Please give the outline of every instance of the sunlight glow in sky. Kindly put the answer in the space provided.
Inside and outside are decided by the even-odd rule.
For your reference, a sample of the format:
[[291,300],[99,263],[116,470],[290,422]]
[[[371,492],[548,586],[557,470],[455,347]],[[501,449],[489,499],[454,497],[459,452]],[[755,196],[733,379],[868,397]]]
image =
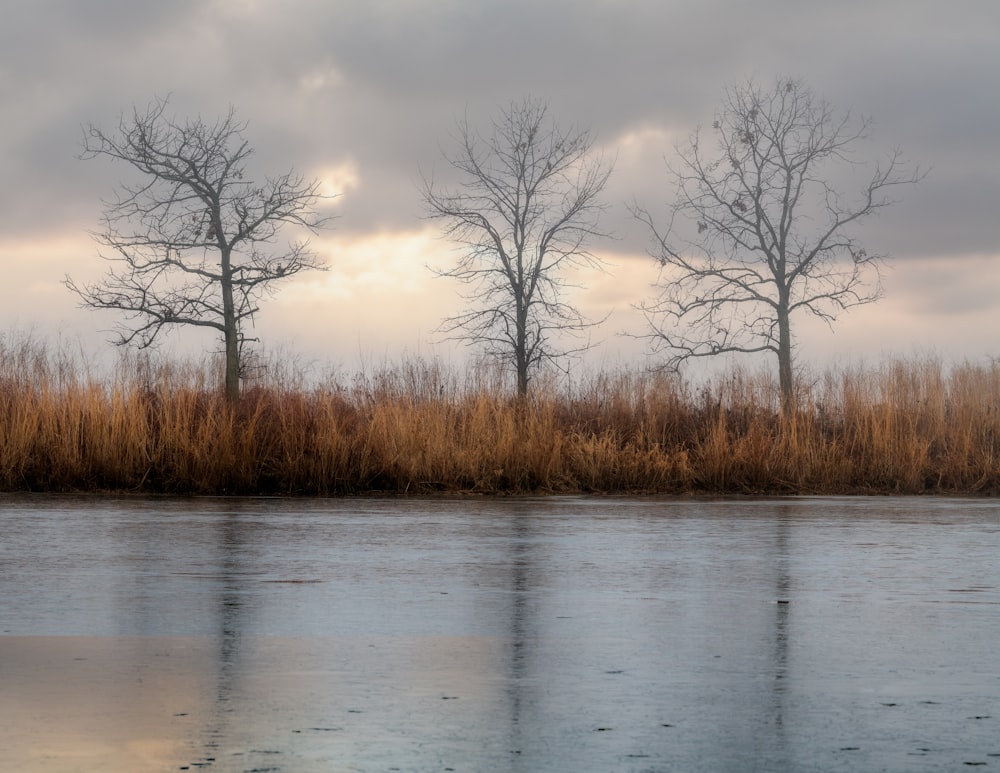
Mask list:
[[[910,162],[931,169],[927,178],[861,231],[871,247],[892,255],[881,303],[846,313],[832,330],[814,320],[794,320],[800,362],[814,366],[931,352],[952,360],[1000,355],[995,336],[1000,320],[1000,102],[993,97],[1000,75],[1000,6],[991,0],[877,0],[865,3],[791,4],[775,0],[747,5],[722,0],[538,1],[344,0],[131,2],[102,0],[82,5],[71,0],[13,0],[0,33],[0,138],[6,151],[0,159],[0,329],[33,329],[44,335],[72,335],[99,349],[116,321],[113,313],[82,310],[61,283],[67,272],[79,281],[98,279],[106,267],[87,231],[98,227],[102,206],[125,171],[104,160],[80,162],[81,126],[92,123],[111,131],[120,113],[169,93],[174,113],[215,118],[232,105],[248,123],[254,169],[264,176],[293,169],[320,180],[335,220],[311,242],[330,270],[299,275],[265,302],[255,330],[267,346],[283,346],[332,364],[418,353],[457,356],[466,349],[435,340],[440,319],[461,309],[460,288],[427,268],[446,265],[455,249],[424,216],[419,182],[429,172],[449,180],[442,154],[453,150],[456,119],[484,127],[496,108],[529,94],[545,100],[562,126],[592,130],[597,150],[615,163],[601,225],[614,235],[590,245],[609,265],[579,278],[587,286],[572,296],[587,315],[608,320],[596,331],[588,363],[646,366],[644,342],[618,334],[644,332],[642,316],[631,307],[647,297],[658,270],[646,253],[650,239],[627,211],[633,201],[664,213],[674,194],[664,165],[695,128],[710,126],[725,86],[753,77],[765,84],[782,74],[797,77],[837,107],[874,118],[874,139],[859,150],[859,158],[874,160],[899,145]],[[206,346],[205,338],[178,331],[169,343],[183,351]]]

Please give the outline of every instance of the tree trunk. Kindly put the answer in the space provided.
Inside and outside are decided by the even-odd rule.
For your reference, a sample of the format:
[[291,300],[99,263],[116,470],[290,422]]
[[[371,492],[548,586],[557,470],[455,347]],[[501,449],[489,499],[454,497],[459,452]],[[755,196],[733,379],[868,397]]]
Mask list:
[[517,387],[518,396],[522,398],[526,396],[528,392],[529,380],[529,367],[525,337],[519,329],[517,343],[515,347],[515,363]]
[[227,317],[225,335],[225,395],[227,400],[234,402],[238,400],[240,392],[239,377],[240,372],[239,361],[239,345],[235,322],[235,318]]
[[224,390],[227,401],[236,402],[239,398],[240,387],[239,382],[240,371],[239,352],[239,337],[233,295],[232,278],[228,250],[222,255],[222,277],[223,315],[225,354],[225,385]]
[[794,413],[795,401],[795,386],[793,376],[791,339],[789,315],[786,304],[782,304],[777,313],[778,327],[778,363],[781,410],[783,417],[788,418]]
[[517,388],[518,396],[524,398],[528,392],[528,386],[529,380],[527,370],[527,365],[524,361],[519,359],[517,366]]
[[529,384],[529,365],[527,332],[528,322],[526,305],[519,297],[517,306],[515,358],[518,396],[522,398],[527,396]]

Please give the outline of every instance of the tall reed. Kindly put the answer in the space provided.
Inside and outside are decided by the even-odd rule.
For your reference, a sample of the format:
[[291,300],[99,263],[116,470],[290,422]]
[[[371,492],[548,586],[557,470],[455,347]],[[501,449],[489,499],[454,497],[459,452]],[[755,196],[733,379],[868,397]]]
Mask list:
[[873,369],[849,368],[825,372],[802,388],[794,417],[780,417],[776,385],[766,376],[739,371],[699,386],[662,374],[631,372],[600,373],[571,388],[552,381],[526,401],[512,397],[500,373],[483,368],[461,374],[420,358],[343,378],[334,375],[311,383],[278,362],[261,369],[235,406],[223,398],[212,362],[180,364],[133,355],[124,357],[108,377],[94,377],[76,358],[31,338],[0,338],[0,491],[130,491],[150,493],[331,495],[362,494],[638,492],[659,493],[1000,493],[1000,364],[945,364],[934,359],[892,361]]

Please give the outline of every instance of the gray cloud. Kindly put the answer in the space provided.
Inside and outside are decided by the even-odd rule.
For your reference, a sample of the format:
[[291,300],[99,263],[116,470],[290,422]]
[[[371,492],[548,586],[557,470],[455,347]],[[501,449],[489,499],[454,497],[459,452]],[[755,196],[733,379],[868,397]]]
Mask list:
[[782,73],[799,77],[838,106],[874,118],[873,156],[899,145],[912,161],[932,168],[926,180],[865,231],[876,247],[903,260],[921,256],[996,254],[1000,249],[1000,152],[1000,102],[994,95],[1000,74],[1000,5],[991,0],[847,0],[838,3],[734,2],[730,0],[329,0],[188,0],[166,3],[149,0],[16,0],[6,5],[0,44],[0,238],[30,239],[89,227],[122,171],[102,162],[78,162],[80,126],[92,122],[111,129],[121,113],[170,92],[177,113],[221,114],[232,103],[247,120],[260,171],[312,170],[351,162],[359,170],[360,184],[341,201],[337,231],[406,230],[420,226],[419,170],[448,174],[441,160],[457,115],[484,122],[492,109],[529,93],[547,100],[562,123],[590,129],[612,156],[630,132],[659,129],[663,138],[634,157],[622,151],[608,194],[608,228],[621,236],[615,250],[641,253],[647,242],[623,206],[634,197],[654,208],[670,201],[672,192],[662,159],[674,153],[670,141],[711,122],[725,85],[753,76],[765,82]]

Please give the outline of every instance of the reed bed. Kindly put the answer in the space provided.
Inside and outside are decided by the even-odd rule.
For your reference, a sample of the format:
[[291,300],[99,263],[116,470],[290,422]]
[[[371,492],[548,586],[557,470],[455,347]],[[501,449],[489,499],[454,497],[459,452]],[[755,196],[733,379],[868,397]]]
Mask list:
[[840,369],[805,381],[794,417],[780,417],[775,383],[765,375],[737,371],[707,384],[693,385],[669,375],[635,372],[601,373],[571,387],[556,381],[540,385],[531,399],[516,400],[499,372],[479,368],[462,375],[435,363],[417,359],[344,378],[303,379],[291,369],[263,368],[235,405],[225,402],[212,363],[181,364],[130,355],[105,377],[92,376],[76,358],[31,339],[0,339],[0,491],[93,491],[192,494],[349,495],[376,493],[398,495],[572,493],[983,494],[1000,494],[1000,367],[997,363],[948,365],[933,358],[891,362],[875,368]]

